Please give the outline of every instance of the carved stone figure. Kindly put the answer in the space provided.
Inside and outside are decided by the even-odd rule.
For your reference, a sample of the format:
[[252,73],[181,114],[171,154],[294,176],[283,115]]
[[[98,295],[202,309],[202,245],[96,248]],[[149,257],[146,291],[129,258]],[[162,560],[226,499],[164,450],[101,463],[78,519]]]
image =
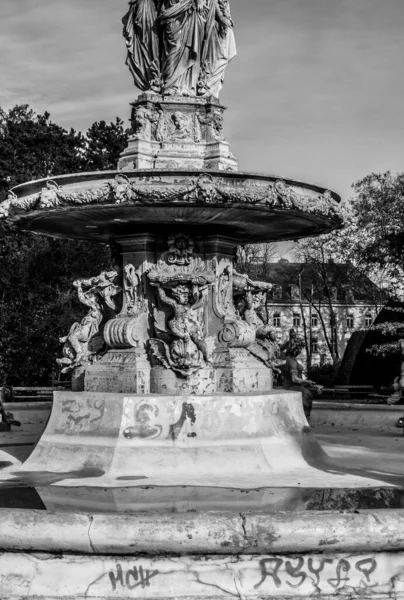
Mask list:
[[149,90],[170,95],[197,96],[211,95],[218,97],[223,83],[225,70],[228,64],[236,54],[235,42],[229,4],[229,0],[131,0],[129,10],[123,19],[124,29],[124,36],[128,50],[127,63],[132,73],[136,86],[143,91]]
[[119,204],[130,201],[132,198],[132,191],[130,181],[124,174],[120,174],[115,177],[115,183],[111,186],[112,188],[116,203]]
[[14,202],[18,199],[15,193],[9,190],[7,198],[4,201],[0,203],[0,218],[7,218],[9,215],[12,204]]
[[148,127],[153,120],[152,114],[150,110],[143,106],[138,106],[133,112],[131,122],[134,135],[137,138],[142,138],[149,137],[148,134],[150,135],[150,127],[149,132],[147,131]]
[[201,257],[194,255],[194,242],[189,235],[181,233],[176,233],[169,236],[168,241],[168,250],[162,254],[157,263],[148,273],[148,279],[152,286],[157,288],[159,305],[154,311],[155,327],[157,338],[149,341],[149,347],[152,355],[164,366],[186,377],[196,372],[210,361],[208,349],[205,341],[204,322],[206,296],[205,292],[215,280],[215,274],[206,267]]
[[[203,362],[210,363],[208,351],[200,325],[195,312],[202,305],[202,295],[199,291],[199,298],[195,299],[189,286],[183,284],[179,284],[171,290],[171,297],[167,295],[161,284],[154,283],[161,301],[165,305],[172,308],[174,312],[174,316],[168,320],[168,329],[174,338],[168,346],[163,340],[151,340],[152,353],[161,358],[164,365],[171,368],[184,375],[190,374],[203,366]],[[159,341],[163,343],[165,356],[161,354]]]
[[93,363],[99,354],[103,351],[105,344],[103,336],[99,334],[101,324],[105,316],[101,301],[105,302],[107,306],[115,312],[118,310],[116,296],[122,291],[122,287],[116,283],[119,278],[119,271],[102,272],[99,276],[83,280],[77,280],[72,285],[77,288],[79,301],[89,307],[89,311],[80,323],[76,322],[72,326],[67,336],[60,338],[60,342],[64,344],[63,351],[63,358],[57,360],[58,364],[63,367],[62,372],[66,372],[81,365]]
[[213,139],[217,141],[221,141],[224,139],[222,134],[223,126],[223,115],[221,111],[216,110],[206,116],[202,115],[198,115],[198,120],[200,124],[208,126],[210,135]]
[[46,186],[42,190],[40,196],[39,204],[39,208],[52,208],[59,205],[61,202],[58,195],[58,191],[60,190],[60,186],[56,183],[52,181],[47,181]]
[[128,51],[126,64],[127,64],[134,78],[135,85],[142,91],[151,90],[161,92],[159,34],[157,26],[157,9],[155,0],[131,0],[129,10],[123,19],[123,23],[124,27],[123,32]]
[[[279,368],[282,363],[280,348],[277,342],[276,335],[270,326],[266,324],[260,314],[260,309],[265,301],[266,290],[253,293],[250,288],[243,297],[244,303],[238,306],[240,315],[255,331],[255,341],[247,347],[250,353],[276,372],[280,372]],[[253,282],[249,281],[257,286],[272,285],[265,282]]]
[[241,274],[234,270],[233,273],[233,286],[236,293],[239,292],[256,291],[254,292],[264,291],[268,291],[272,289],[273,285],[267,282],[256,281],[251,279],[247,274]]
[[171,133],[171,137],[174,139],[183,140],[188,139],[192,139],[192,121],[190,117],[179,111],[176,111],[172,116],[171,120],[173,125]]
[[229,62],[237,55],[234,33],[233,29],[234,25],[230,12],[230,5],[229,0],[216,0],[214,3],[215,17],[213,25],[209,24],[208,29],[209,35],[206,36],[206,41],[202,58],[202,64],[207,73],[206,82],[209,93],[218,98],[224,81],[225,71]]
[[60,342],[64,344],[63,351],[63,358],[57,359],[57,363],[63,367],[62,372],[64,373],[85,363],[92,363],[104,344],[102,337],[98,335],[103,318],[103,313],[97,296],[97,292],[92,288],[84,293],[83,289],[84,281],[76,281],[73,284],[77,289],[80,302],[89,307],[89,311],[80,323],[77,322],[73,324],[67,336],[60,338]]
[[120,276],[119,271],[113,270],[115,271],[106,271],[95,277],[85,280],[81,280],[81,285],[91,288],[90,290],[102,297],[109,308],[116,312],[118,311],[118,304],[116,296],[122,291],[122,287],[118,283]]
[[124,285],[125,289],[126,309],[127,314],[131,315],[138,312],[139,307],[138,288],[141,282],[139,275],[136,272],[135,267],[131,264],[127,264],[124,269]]
[[312,402],[315,395],[320,394],[323,388],[314,382],[304,378],[304,367],[298,362],[297,358],[304,348],[304,340],[296,336],[291,336],[288,343],[283,348],[285,358],[285,362],[281,369],[282,379],[282,388],[288,390],[300,391],[302,395],[304,411],[307,419],[309,420],[312,408]]

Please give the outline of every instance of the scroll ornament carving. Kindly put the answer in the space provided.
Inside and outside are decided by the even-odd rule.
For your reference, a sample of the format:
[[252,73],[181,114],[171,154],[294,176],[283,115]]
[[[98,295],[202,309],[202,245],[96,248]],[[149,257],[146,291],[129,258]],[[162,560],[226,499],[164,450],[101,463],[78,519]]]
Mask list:
[[196,178],[190,178],[189,183],[180,185],[162,182],[158,185],[146,184],[142,185],[138,180],[133,180],[121,173],[101,187],[92,187],[79,191],[75,191],[59,187],[57,183],[49,181],[39,194],[22,198],[18,198],[14,192],[10,191],[7,199],[0,203],[0,218],[11,218],[15,215],[35,210],[53,210],[60,207],[100,204],[137,204],[174,203],[179,202],[213,204],[241,204],[262,205],[277,209],[287,209],[330,216],[341,216],[341,211],[337,202],[329,191],[319,196],[304,196],[298,194],[281,179],[270,185],[252,185],[248,183],[235,185],[228,184],[225,179],[204,172]]
[[118,271],[102,272],[99,276],[84,280],[77,280],[73,284],[77,291],[80,302],[89,308],[88,312],[82,320],[73,324],[66,336],[60,338],[60,342],[64,344],[63,349],[63,357],[56,361],[62,368],[64,374],[77,367],[96,362],[106,351],[105,343],[102,333],[102,324],[108,313],[108,308],[114,312],[118,310],[117,297],[123,289],[119,284],[120,275]]

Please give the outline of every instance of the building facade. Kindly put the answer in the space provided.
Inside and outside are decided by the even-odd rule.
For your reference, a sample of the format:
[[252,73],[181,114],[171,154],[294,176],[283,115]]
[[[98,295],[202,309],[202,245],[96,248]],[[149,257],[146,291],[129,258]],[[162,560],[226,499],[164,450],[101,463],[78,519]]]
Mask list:
[[[286,341],[291,328],[295,329],[298,335],[305,339],[307,350],[304,357],[311,364],[325,364],[342,358],[348,342],[353,332],[370,327],[387,299],[385,293],[364,276],[359,274],[352,266],[330,263],[325,272],[319,274],[316,266],[303,263],[292,263],[284,259],[276,263],[265,264],[265,274],[261,272],[261,278],[273,284],[272,290],[267,294],[266,303],[263,308],[265,320],[272,325],[280,342]],[[259,266],[254,274],[259,278]]]

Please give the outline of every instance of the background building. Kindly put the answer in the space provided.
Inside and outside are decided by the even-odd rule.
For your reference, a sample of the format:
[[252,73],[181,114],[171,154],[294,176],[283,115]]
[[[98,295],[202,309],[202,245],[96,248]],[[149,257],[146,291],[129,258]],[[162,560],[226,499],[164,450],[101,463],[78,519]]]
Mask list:
[[307,263],[293,263],[281,258],[279,262],[253,266],[251,275],[273,283],[273,289],[267,296],[264,316],[277,332],[279,340],[285,340],[292,326],[306,341],[306,359],[309,364],[322,364],[341,360],[348,342],[354,331],[371,326],[387,299],[386,294],[366,277],[361,274],[350,264],[328,263],[323,272],[319,271],[318,265]]

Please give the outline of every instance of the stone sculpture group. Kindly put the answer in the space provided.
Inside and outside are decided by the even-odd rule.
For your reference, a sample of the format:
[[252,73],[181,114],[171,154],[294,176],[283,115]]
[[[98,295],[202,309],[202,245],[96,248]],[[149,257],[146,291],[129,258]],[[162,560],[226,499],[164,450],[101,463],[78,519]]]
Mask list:
[[143,91],[151,91],[165,95],[200,96],[213,96],[218,97],[223,84],[225,68],[236,54],[233,26],[228,0],[132,0],[127,14],[124,18],[124,35],[128,50],[127,63],[133,75],[136,86]]

